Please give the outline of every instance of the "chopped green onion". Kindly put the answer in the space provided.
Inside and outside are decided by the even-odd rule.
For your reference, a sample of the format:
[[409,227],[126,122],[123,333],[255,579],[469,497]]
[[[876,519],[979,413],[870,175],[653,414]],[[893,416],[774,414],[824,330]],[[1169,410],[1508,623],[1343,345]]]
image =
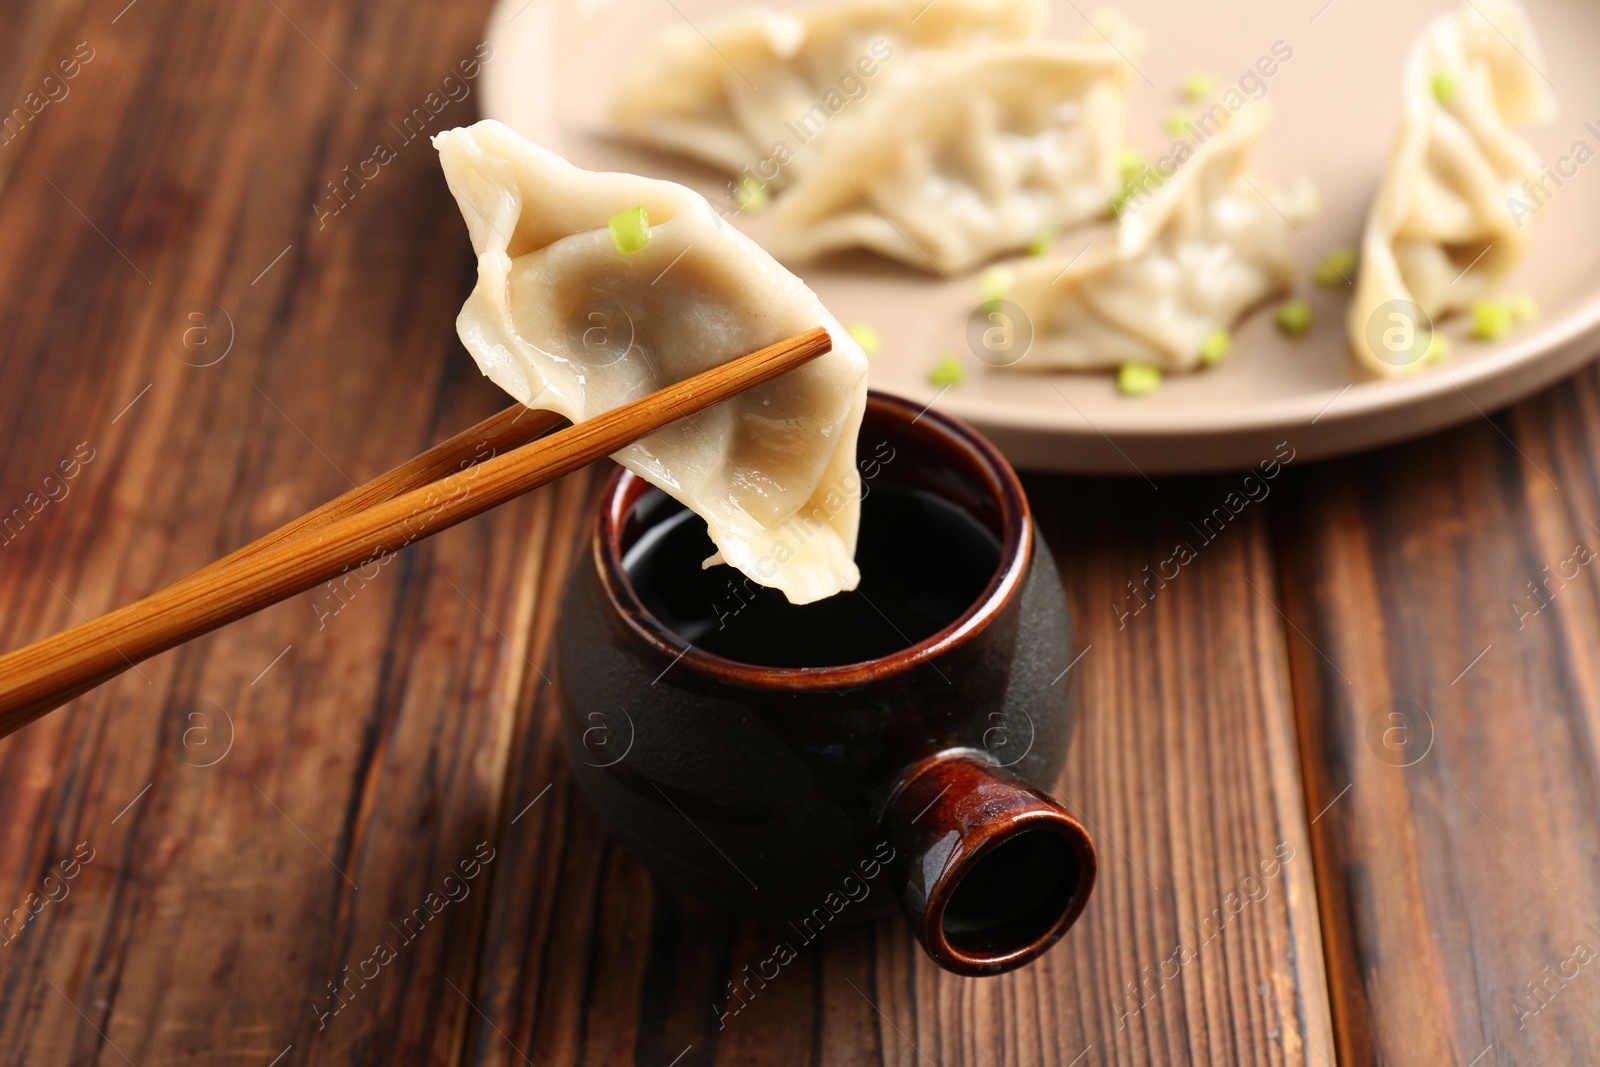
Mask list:
[[1508,306],[1513,323],[1519,324],[1533,321],[1537,319],[1539,313],[1537,305],[1529,294],[1524,293],[1512,296],[1509,300]]
[[614,243],[618,251],[624,255],[636,252],[644,248],[650,241],[650,231],[646,209],[642,205],[609,218],[609,226]]
[[1512,323],[1512,313],[1508,304],[1503,301],[1479,299],[1472,304],[1473,324],[1472,335],[1476,340],[1493,341],[1503,338],[1510,330]]
[[754,175],[746,173],[741,176],[735,185],[734,193],[742,211],[759,212],[769,204],[770,196],[765,182]]
[[1143,190],[1148,186],[1160,187],[1165,182],[1160,173],[1155,169],[1146,165],[1124,180],[1124,188],[1130,192]]
[[1305,335],[1311,326],[1313,318],[1312,308],[1308,302],[1302,299],[1291,299],[1282,305],[1276,313],[1275,322],[1278,328],[1287,335],[1297,337]]
[[1123,148],[1118,154],[1117,158],[1119,173],[1125,181],[1137,177],[1146,167],[1146,161],[1143,155],[1136,148]]
[[1107,203],[1112,218],[1120,218],[1125,212],[1128,202],[1137,194],[1149,194],[1151,186],[1158,187],[1164,183],[1159,172],[1147,165],[1142,158],[1137,160],[1137,167],[1130,168],[1124,163],[1122,187]]
[[870,357],[877,353],[881,348],[881,340],[876,330],[870,325],[863,322],[851,323],[847,328],[847,332],[863,350],[864,354]]
[[1226,329],[1214,329],[1203,339],[1200,349],[1201,361],[1207,365],[1214,365],[1226,357],[1231,350],[1232,344],[1231,336]]
[[1121,393],[1131,396],[1146,396],[1155,393],[1160,387],[1162,380],[1162,371],[1154,365],[1146,363],[1131,362],[1121,365],[1116,383]]
[[1014,272],[1010,268],[1003,265],[995,265],[982,272],[979,281],[979,303],[986,307],[1004,299],[1009,295],[1015,280]]
[[1187,75],[1183,80],[1181,87],[1182,95],[1192,101],[1200,101],[1210,97],[1216,89],[1216,79],[1208,73],[1202,72],[1194,72]]
[[1055,242],[1058,234],[1052,229],[1041,231],[1030,240],[1026,247],[1026,252],[1028,256],[1038,257],[1046,255]]
[[954,386],[964,380],[966,373],[964,367],[955,356],[946,354],[929,372],[929,381],[934,385],[944,387]]
[[1358,265],[1358,254],[1355,249],[1348,247],[1337,247],[1328,252],[1314,272],[1315,281],[1322,286],[1330,288],[1353,283],[1353,275]]
[[1434,331],[1430,336],[1427,348],[1419,362],[1424,365],[1430,364],[1441,361],[1449,355],[1450,347],[1448,339]]
[[1441,71],[1433,74],[1431,81],[1432,91],[1438,102],[1447,104],[1454,98],[1457,92],[1457,85],[1455,77],[1450,73]]
[[1188,132],[1190,121],[1189,116],[1180,112],[1169,115],[1164,121],[1164,128],[1171,134],[1181,136]]

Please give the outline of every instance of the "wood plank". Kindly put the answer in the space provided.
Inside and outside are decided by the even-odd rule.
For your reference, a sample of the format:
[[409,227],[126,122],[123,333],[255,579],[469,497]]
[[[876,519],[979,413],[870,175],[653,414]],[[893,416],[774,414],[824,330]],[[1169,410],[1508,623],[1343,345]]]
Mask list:
[[0,118],[0,189],[23,146],[40,124],[55,121],[99,53],[90,38],[75,36],[87,25],[82,15],[86,0],[41,0],[37,3],[0,5],[0,101],[7,102],[7,110]]
[[[154,589],[502,405],[453,339],[453,318],[472,281],[471,252],[429,147],[392,129],[477,45],[488,2],[435,6],[425,19],[394,5],[139,2],[130,8],[95,1],[35,40],[92,40],[98,55],[18,146],[0,205],[0,520],[13,517],[0,550],[0,641],[10,648]],[[526,551],[557,499],[545,493],[414,548],[370,579],[306,595],[150,662],[0,744],[0,908],[39,912],[0,935],[0,1063],[407,1062],[450,1061],[471,1011],[454,987],[469,988],[488,876],[445,884],[494,832],[517,695],[532,666],[522,654],[541,557]],[[335,216],[319,221],[312,202],[381,140],[394,142],[398,154]],[[383,941],[397,956],[318,1028],[327,982],[360,969]],[[226,309],[233,339],[225,359],[203,367],[228,331],[212,309],[210,350],[178,346],[193,301]],[[436,125],[470,120],[473,104],[453,102]]]
[[[1102,856],[1102,880],[1082,922],[1041,963],[998,979],[960,979],[941,972],[920,952],[901,919],[829,930],[720,1029],[716,1007],[728,982],[792,934],[772,925],[733,918],[659,887],[602,832],[574,790],[555,739],[552,690],[535,686],[527,727],[515,747],[508,811],[534,803],[499,839],[500,856],[465,1060],[473,1064],[606,1062],[701,1067],[726,1064],[1100,1064],[1322,1063],[1333,1049],[1282,632],[1263,509],[1253,504],[1138,614],[1118,619],[1126,582],[1163,560],[1240,483],[1237,478],[1143,482],[1037,477],[1028,484],[1048,542],[1061,563],[1079,627],[1084,718],[1057,794],[1091,822]],[[535,655],[544,663],[555,624],[555,597],[540,592]],[[587,518],[579,509],[558,521],[559,537],[578,537]],[[1128,993],[1145,982],[1144,1005]],[[1063,669],[1078,652],[1062,649]]]
[[1313,828],[1330,979],[1343,1063],[1540,1064],[1589,1062],[1600,1045],[1600,983],[1590,975],[1600,949],[1600,827],[1595,823],[1600,689],[1595,653],[1600,637],[1594,558],[1600,551],[1600,488],[1594,465],[1600,453],[1600,375],[1592,368],[1529,401],[1441,436],[1306,471],[1289,485],[1293,505],[1277,512],[1288,614],[1304,636],[1290,643],[1311,807],[1331,806]]

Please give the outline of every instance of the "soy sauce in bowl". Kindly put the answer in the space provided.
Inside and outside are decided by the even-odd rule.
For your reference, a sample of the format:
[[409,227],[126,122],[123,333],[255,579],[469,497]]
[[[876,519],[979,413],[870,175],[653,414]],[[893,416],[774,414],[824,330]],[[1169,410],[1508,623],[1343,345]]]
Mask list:
[[878,484],[864,498],[856,559],[862,577],[858,589],[806,605],[791,605],[781,592],[760,585],[726,564],[703,570],[701,562],[716,551],[701,519],[658,490],[637,505],[632,518],[647,525],[622,561],[642,604],[664,625],[700,649],[731,660],[761,666],[785,668],[842,666],[884,656],[923,641],[958,619],[979,598],[1000,565],[1001,543],[987,527],[947,500],[925,490]]

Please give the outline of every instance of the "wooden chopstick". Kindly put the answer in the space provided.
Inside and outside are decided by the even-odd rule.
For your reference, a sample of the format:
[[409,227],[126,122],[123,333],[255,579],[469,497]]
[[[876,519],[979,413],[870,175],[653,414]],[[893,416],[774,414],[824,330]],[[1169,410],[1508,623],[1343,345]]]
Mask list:
[[[289,535],[272,534],[142,599],[0,658],[0,737],[149,657],[328,580],[353,567],[368,564],[614,452],[667,425],[778,376],[832,349],[827,331],[817,328],[724,364],[585,421],[429,482],[386,497],[410,481],[395,472],[449,469],[443,449],[473,435],[479,426],[377,480],[388,484],[368,494],[369,483],[289,525]],[[505,412],[487,421],[513,438],[516,419]],[[347,498],[358,498],[367,505],[348,513]]]
[[331,524],[505,452],[534,440],[565,420],[558,414],[514,404],[379,476],[352,489],[204,567],[189,577],[206,574],[229,566],[268,547]]
[[[319,529],[408,491],[433,483],[456,470],[463,470],[485,459],[529,442],[565,421],[560,415],[514,404],[396,467],[268,533],[189,576],[212,574],[268,547],[314,529]],[[39,714],[61,705],[98,686],[104,679],[90,679],[74,691],[56,696],[54,705],[42,708]]]

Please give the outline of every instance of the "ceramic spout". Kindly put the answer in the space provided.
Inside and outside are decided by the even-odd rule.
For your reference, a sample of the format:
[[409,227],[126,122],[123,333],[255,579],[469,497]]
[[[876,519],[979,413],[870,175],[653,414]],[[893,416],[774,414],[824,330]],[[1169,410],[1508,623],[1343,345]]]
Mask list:
[[881,824],[900,858],[901,904],[925,950],[944,968],[962,975],[992,975],[1014,969],[1041,955],[1062,936],[1082,912],[1094,883],[1097,867],[1094,847],[1084,827],[1060,804],[1008,774],[976,751],[955,751],[928,758],[908,771],[890,798]]

